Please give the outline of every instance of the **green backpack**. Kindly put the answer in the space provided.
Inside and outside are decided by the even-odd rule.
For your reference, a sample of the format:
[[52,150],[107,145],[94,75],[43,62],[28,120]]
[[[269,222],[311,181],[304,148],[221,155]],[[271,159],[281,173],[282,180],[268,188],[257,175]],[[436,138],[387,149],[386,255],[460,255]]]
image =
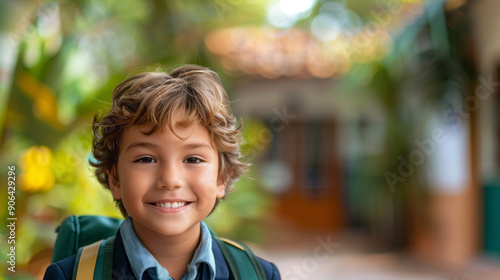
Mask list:
[[[73,279],[82,280],[96,279],[111,280],[112,276],[112,267],[114,238],[123,220],[108,217],[98,216],[79,216],[73,215],[66,218],[56,230],[57,234],[52,260],[52,262],[56,262],[70,256],[76,254],[76,258],[73,270]],[[218,237],[210,228],[210,233],[219,246],[228,265],[230,273],[235,280],[242,279],[266,279],[264,272],[258,260],[252,252],[245,244]]]

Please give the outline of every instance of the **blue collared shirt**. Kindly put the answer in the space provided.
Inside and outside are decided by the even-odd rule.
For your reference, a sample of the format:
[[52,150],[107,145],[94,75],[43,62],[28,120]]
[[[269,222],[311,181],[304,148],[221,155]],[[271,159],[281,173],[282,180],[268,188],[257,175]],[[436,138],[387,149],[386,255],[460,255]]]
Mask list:
[[[137,279],[143,279],[146,271],[153,280],[174,280],[170,276],[166,268],[162,267],[149,251],[143,245],[136,235],[131,218],[129,216],[123,223],[120,228],[120,232],[127,257],[131,265],[132,271]],[[201,225],[201,235],[199,244],[190,263],[188,264],[187,271],[180,280],[192,280],[196,279],[198,273],[209,273],[211,280],[215,279],[216,272],[215,269],[215,261],[212,250],[212,239],[210,233],[206,225],[202,220]],[[200,267],[204,268],[199,272]]]

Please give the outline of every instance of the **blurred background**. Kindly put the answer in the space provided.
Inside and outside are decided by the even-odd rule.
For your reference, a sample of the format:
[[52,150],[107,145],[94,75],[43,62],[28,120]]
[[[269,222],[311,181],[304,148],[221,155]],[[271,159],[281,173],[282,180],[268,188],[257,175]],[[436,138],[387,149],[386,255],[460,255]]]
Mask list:
[[112,89],[126,77],[140,70],[168,70],[192,62],[218,71],[229,94],[235,114],[243,119],[243,132],[246,142],[242,150],[253,167],[207,221],[220,235],[247,241],[259,255],[277,264],[284,279],[500,279],[500,148],[499,86],[500,82],[500,2],[495,0],[219,0],[199,1],[135,0],[123,1],[77,0],[1,0],[0,7],[0,166],[1,172],[0,219],[8,222],[8,166],[16,167],[16,273],[7,272],[8,227],[1,226],[1,279],[40,279],[49,263],[56,234],[54,230],[63,218],[71,214],[120,216],[113,204],[111,195],[98,184],[87,161],[91,158],[91,119],[96,113],[109,109]]

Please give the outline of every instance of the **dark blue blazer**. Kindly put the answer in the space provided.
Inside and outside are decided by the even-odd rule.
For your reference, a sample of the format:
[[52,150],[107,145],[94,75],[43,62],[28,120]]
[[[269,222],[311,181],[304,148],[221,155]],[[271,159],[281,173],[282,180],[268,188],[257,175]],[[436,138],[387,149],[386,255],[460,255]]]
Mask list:
[[[122,239],[120,234],[116,234],[114,245],[112,279],[128,280],[132,280],[136,279],[133,273],[132,269],[125,252]],[[74,262],[76,257],[74,255],[52,264],[47,268],[43,280],[68,280],[72,279]],[[219,280],[226,279],[231,279],[229,269],[218,244],[212,239],[212,250],[214,255],[216,267],[216,275],[215,279]],[[258,258],[268,280],[269,279],[276,280],[281,279],[277,268],[274,264]],[[208,267],[203,263],[198,272],[198,279],[202,280],[209,279]],[[143,278],[150,279],[149,275],[145,273]],[[243,279],[246,277],[242,274]]]

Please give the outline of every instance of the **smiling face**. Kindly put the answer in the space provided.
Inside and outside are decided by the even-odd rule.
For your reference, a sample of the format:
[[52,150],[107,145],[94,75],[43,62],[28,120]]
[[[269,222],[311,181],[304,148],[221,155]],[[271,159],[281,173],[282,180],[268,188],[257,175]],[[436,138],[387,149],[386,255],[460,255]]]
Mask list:
[[151,237],[152,235],[175,236],[199,230],[199,223],[208,216],[214,206],[216,198],[222,198],[225,193],[225,185],[217,180],[218,176],[218,153],[212,142],[208,131],[201,124],[195,123],[188,126],[173,125],[176,136],[166,125],[163,130],[158,130],[149,135],[144,134],[151,129],[146,126],[133,126],[126,128],[123,134],[117,166],[117,176],[108,173],[110,180],[110,188],[114,199],[121,199],[126,210],[133,220],[134,229],[139,237]]

